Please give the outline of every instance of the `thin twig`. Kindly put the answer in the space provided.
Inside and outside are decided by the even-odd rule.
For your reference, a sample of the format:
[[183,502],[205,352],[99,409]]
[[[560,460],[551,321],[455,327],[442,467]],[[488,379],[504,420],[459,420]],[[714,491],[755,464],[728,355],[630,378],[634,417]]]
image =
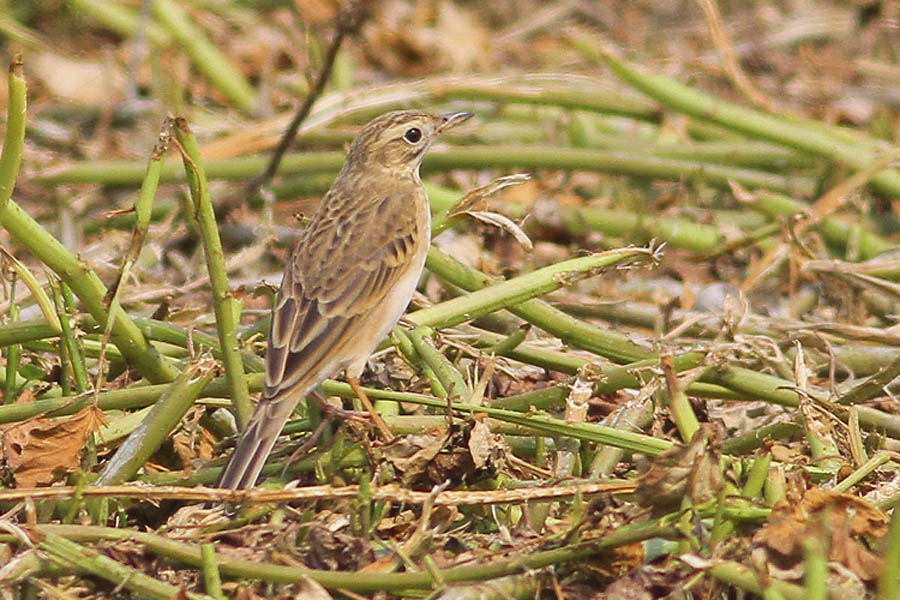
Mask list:
[[272,154],[270,159],[264,170],[246,185],[246,198],[252,197],[273,178],[285,153],[294,141],[301,125],[307,118],[315,102],[321,95],[332,71],[336,57],[343,41],[346,36],[358,30],[365,17],[365,11],[360,7],[352,5],[338,16],[335,35],[327,52],[324,62],[316,80]]

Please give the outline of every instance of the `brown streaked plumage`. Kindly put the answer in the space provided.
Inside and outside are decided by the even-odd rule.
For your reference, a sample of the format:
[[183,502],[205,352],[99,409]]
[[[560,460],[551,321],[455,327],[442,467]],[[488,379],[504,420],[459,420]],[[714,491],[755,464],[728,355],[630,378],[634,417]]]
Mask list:
[[411,110],[390,112],[369,122],[354,140],[342,170],[322,200],[293,253],[273,308],[268,344],[265,391],[219,480],[220,488],[252,488],[280,432],[296,406],[320,382],[345,368],[348,382],[369,411],[383,438],[390,439],[390,434],[359,385],[359,377],[371,352],[396,324],[411,299],[423,268],[430,240],[430,214],[428,200],[418,174],[421,161],[437,135],[472,116],[470,112],[436,116]]

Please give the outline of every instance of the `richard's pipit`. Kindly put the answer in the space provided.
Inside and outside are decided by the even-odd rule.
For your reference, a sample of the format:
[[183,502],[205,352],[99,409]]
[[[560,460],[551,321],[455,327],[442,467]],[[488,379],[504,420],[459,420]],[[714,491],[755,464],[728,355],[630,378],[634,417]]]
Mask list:
[[358,382],[371,351],[392,329],[408,305],[422,271],[430,241],[430,213],[428,200],[418,173],[424,155],[439,134],[472,116],[468,111],[439,116],[412,110],[391,112],[368,123],[352,143],[345,164],[305,229],[286,269],[272,314],[266,361],[266,390],[221,476],[219,487],[244,488],[253,486],[277,438],[298,402],[323,380],[345,368],[347,380],[385,438],[391,437]]

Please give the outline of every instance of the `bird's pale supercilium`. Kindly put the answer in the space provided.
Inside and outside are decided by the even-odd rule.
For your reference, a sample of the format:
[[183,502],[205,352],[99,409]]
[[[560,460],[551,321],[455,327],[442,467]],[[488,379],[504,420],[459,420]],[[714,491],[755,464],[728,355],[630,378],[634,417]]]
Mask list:
[[423,269],[430,240],[430,213],[428,199],[418,174],[422,159],[438,135],[472,116],[467,111],[440,116],[414,110],[389,112],[368,123],[352,143],[344,166],[306,227],[285,271],[272,313],[266,361],[266,383],[264,393],[219,480],[219,486],[231,489],[253,487],[283,427],[299,402],[326,378],[345,370],[346,379],[370,414],[383,439],[392,437],[358,383],[369,355],[400,319],[412,296]]

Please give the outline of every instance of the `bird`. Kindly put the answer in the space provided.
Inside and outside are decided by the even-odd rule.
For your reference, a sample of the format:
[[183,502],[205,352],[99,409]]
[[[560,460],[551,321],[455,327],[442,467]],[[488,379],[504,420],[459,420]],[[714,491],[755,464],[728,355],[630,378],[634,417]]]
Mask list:
[[300,236],[287,265],[273,306],[267,344],[265,387],[263,393],[218,481],[219,488],[238,489],[253,487],[278,437],[297,404],[325,379],[345,370],[345,378],[370,415],[382,438],[389,442],[392,436],[358,382],[371,353],[397,323],[410,302],[422,272],[430,242],[431,213],[428,198],[418,173],[424,156],[440,134],[474,116],[471,112],[456,112],[439,116],[418,110],[401,110],[385,113],[366,124],[351,143],[345,163]]

